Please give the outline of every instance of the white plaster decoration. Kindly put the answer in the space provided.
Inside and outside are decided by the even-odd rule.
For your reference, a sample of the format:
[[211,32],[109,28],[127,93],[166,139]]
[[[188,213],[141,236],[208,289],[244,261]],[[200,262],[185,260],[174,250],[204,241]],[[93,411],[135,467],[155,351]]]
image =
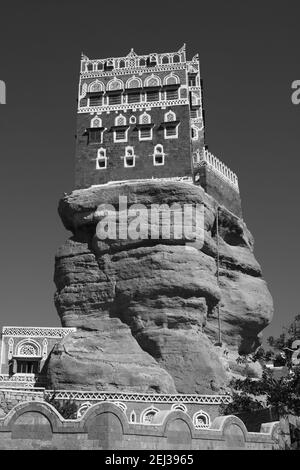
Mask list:
[[8,360],[10,360],[13,356],[14,338],[13,340],[13,338],[9,338],[8,345],[9,345],[8,356]]
[[193,415],[193,423],[195,428],[198,429],[209,428],[211,424],[210,420],[210,416],[205,412],[201,410]]
[[51,327],[18,327],[4,326],[2,329],[2,336],[21,337],[36,337],[59,338],[63,338],[70,333],[76,331],[76,328]]

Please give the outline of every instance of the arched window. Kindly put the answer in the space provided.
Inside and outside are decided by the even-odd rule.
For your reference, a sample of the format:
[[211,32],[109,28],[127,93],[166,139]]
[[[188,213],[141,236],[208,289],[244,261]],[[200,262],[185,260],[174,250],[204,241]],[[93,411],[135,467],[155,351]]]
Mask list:
[[103,70],[103,63],[102,62],[98,62],[98,64],[97,65],[99,66],[97,66],[98,70]]
[[130,124],[135,124],[136,122],[136,117],[135,116],[131,116],[129,120]]
[[140,115],[139,119],[139,123],[142,124],[150,124],[151,122],[151,116],[145,112],[144,113]]
[[41,346],[35,341],[26,339],[20,342],[17,347],[17,354],[15,355],[22,357],[40,357],[41,355]]
[[158,144],[154,147],[153,160],[153,165],[155,166],[159,166],[164,165],[165,161],[165,154],[163,148],[164,147],[160,144]]
[[93,82],[89,85],[89,91],[93,93],[98,92],[103,92],[105,89],[104,84],[100,81],[97,80]]
[[107,162],[106,149],[104,148],[100,148],[99,150],[98,148],[96,163],[96,169],[99,170],[106,169],[107,167]]
[[172,74],[167,75],[164,79],[164,84],[167,85],[175,85],[180,83],[179,77],[178,76],[171,73]]
[[146,66],[146,60],[142,58],[141,60],[140,58],[139,65],[140,66],[143,67],[141,66]]
[[201,410],[193,415],[193,422],[194,426],[196,429],[209,428],[210,426],[210,419],[209,415],[205,412]]
[[151,116],[145,112],[139,116],[139,122],[140,126],[139,131],[139,140],[152,140],[153,136],[153,128],[151,124]]
[[169,62],[169,57],[168,56],[164,56],[162,59],[162,64],[168,64]]
[[91,128],[98,128],[102,127],[102,121],[100,117],[96,116],[91,120]]
[[142,80],[139,78],[134,76],[127,80],[126,84],[126,88],[138,88],[142,87]]
[[169,122],[176,121],[176,116],[175,112],[171,111],[168,111],[164,116],[164,120],[165,122]]
[[155,75],[152,74],[152,75],[146,78],[144,84],[145,87],[152,87],[161,86],[161,81],[159,77]]
[[177,63],[180,62],[180,58],[179,55],[174,55],[173,58],[173,63]]
[[93,64],[92,63],[88,63],[87,66],[87,71],[92,71],[93,69]]
[[120,114],[121,115],[118,115],[115,119],[115,126],[122,126],[126,125],[126,117]]
[[121,90],[124,88],[124,83],[121,81],[123,80],[117,79],[115,76],[114,79],[110,80],[107,85],[107,89],[108,91]]
[[124,163],[124,167],[126,168],[130,168],[135,166],[135,158],[134,147],[130,146],[127,146],[125,149]]
[[155,416],[159,411],[158,409],[152,406],[152,407],[146,409],[142,412],[141,417],[141,423],[144,424],[151,424]]
[[123,60],[122,59],[119,63],[119,68],[124,68],[125,66],[125,61]]
[[136,414],[134,410],[133,410],[130,415],[130,421],[131,423],[135,423],[136,421]]

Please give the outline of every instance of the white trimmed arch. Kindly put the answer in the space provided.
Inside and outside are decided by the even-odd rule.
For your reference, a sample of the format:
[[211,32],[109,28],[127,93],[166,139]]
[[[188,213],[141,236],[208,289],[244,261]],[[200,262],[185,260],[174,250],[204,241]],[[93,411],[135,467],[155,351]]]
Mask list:
[[153,406],[147,408],[141,413],[140,422],[143,424],[151,424],[154,417],[159,411],[160,410]]
[[156,75],[152,74],[145,79],[144,84],[145,87],[161,86],[162,85],[160,77],[159,77]]
[[179,84],[180,82],[179,77],[176,75],[172,73],[171,73],[165,77],[164,78],[164,85],[168,85]]
[[139,78],[135,76],[134,76],[130,78],[129,78],[126,83],[126,88],[138,88],[142,87],[142,80]]
[[126,125],[126,117],[124,115],[120,114],[115,118],[115,126],[122,126]]
[[36,341],[32,339],[28,339],[26,338],[18,343],[16,347],[16,356],[29,357],[40,357],[42,356],[41,345]]
[[101,118],[97,115],[95,117],[91,119],[91,128],[98,128],[102,127],[102,122]]
[[166,113],[165,113],[164,117],[164,121],[167,122],[177,121],[176,120],[176,116],[175,112],[174,112],[170,110]]
[[149,114],[145,112],[143,113],[139,116],[139,124],[150,124],[151,122],[151,118],[150,114]]
[[196,429],[209,428],[211,424],[210,417],[207,413],[202,410],[199,410],[201,411],[195,413],[193,416],[193,422],[194,426]]
[[120,90],[124,89],[124,85],[123,81],[115,77],[113,79],[108,82],[107,86],[107,90],[109,91]]
[[105,87],[103,83],[101,81],[97,80],[96,80],[90,84],[89,87],[89,92],[103,92],[105,91]]

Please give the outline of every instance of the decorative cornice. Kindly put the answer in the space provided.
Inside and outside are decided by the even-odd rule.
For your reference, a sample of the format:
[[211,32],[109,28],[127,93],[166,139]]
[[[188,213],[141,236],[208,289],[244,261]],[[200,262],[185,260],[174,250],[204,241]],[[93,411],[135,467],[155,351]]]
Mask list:
[[170,100],[151,101],[136,103],[132,103],[112,105],[96,106],[92,106],[78,107],[78,113],[91,113],[89,114],[98,113],[119,111],[134,110],[132,111],[147,109],[155,107],[164,107],[164,108],[172,106],[189,105],[189,100],[186,98],[182,99]]
[[2,336],[19,337],[27,336],[32,337],[37,337],[58,338],[62,338],[72,332],[76,331],[76,328],[52,327],[16,327],[4,326],[2,329]]

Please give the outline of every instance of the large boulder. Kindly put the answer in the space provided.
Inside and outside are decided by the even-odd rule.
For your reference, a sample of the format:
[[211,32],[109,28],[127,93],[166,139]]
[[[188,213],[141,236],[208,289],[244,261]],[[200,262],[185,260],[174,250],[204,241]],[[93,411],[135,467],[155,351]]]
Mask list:
[[[63,326],[77,326],[77,332],[68,336],[54,348],[47,365],[47,371],[51,387],[170,393],[217,393],[229,377],[217,344],[220,331],[223,344],[233,352],[247,354],[255,350],[260,343],[260,333],[271,321],[273,309],[272,300],[258,264],[253,255],[253,239],[244,222],[220,205],[200,187],[180,182],[146,182],[110,184],[76,191],[60,200],[59,212],[65,226],[74,235],[58,250],[55,267],[55,281],[57,288],[55,303]],[[190,204],[204,208],[203,235],[193,240],[184,234],[180,240],[173,235],[176,223],[174,218],[170,238],[121,239],[113,237],[104,240],[99,231],[99,224],[115,210],[116,222],[120,224],[119,195],[127,197],[128,204],[142,204],[149,209],[152,204]],[[188,221],[191,225],[196,221],[193,214]],[[217,274],[217,259],[219,259],[219,281]],[[217,210],[219,224],[217,229]]]

